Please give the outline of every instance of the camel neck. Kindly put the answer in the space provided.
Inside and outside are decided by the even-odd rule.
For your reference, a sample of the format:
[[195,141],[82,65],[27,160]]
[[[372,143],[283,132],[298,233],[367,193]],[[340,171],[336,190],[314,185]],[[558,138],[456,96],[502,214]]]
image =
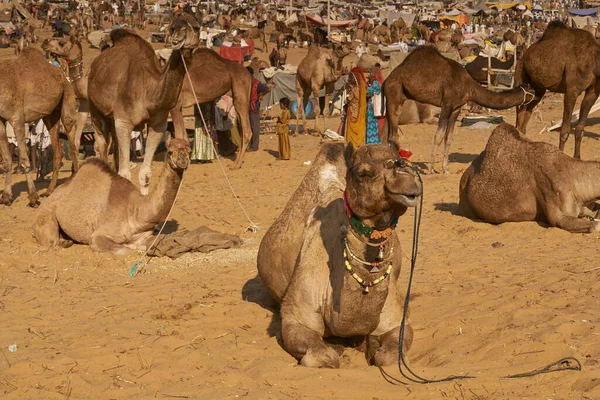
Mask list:
[[496,109],[506,109],[523,104],[525,97],[525,91],[520,87],[513,88],[510,91],[500,92],[491,91],[486,89],[474,81],[472,81],[469,100],[473,101],[479,105],[487,108]]
[[185,68],[183,64],[182,54],[180,50],[173,50],[166,67],[162,74],[161,80],[161,84],[159,88],[159,94],[156,103],[156,108],[165,109],[172,109],[177,103],[185,75]]
[[600,162],[592,161],[586,161],[571,159],[572,168],[571,169],[573,174],[570,178],[574,186],[575,196],[584,204],[600,199]]
[[153,225],[164,222],[175,200],[180,185],[182,180],[183,172],[179,172],[172,169],[169,165],[168,160],[165,160],[165,166],[158,181],[156,188],[147,196],[143,197],[139,204],[140,218]]

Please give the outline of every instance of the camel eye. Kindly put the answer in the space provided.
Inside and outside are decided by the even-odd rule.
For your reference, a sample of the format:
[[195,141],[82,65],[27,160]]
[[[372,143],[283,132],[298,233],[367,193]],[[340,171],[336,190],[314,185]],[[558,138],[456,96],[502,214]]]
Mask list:
[[374,172],[372,170],[363,168],[364,169],[360,169],[357,173],[357,176],[362,180],[369,180],[374,178],[375,176]]

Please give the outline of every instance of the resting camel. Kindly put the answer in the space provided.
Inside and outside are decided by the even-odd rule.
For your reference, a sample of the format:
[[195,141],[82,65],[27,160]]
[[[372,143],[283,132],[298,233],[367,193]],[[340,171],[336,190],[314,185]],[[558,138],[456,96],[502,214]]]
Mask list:
[[[249,116],[250,96],[252,78],[249,72],[240,64],[223,58],[211,49],[197,48],[193,51],[191,60],[186,62],[197,98],[200,104],[213,101],[231,91],[236,112],[241,125],[242,141],[242,147],[238,154],[234,168],[241,167],[247,147],[252,135]],[[191,88],[188,78],[186,77],[183,82],[183,86],[179,100],[176,106],[170,111],[175,129],[175,137],[186,138],[183,115],[181,111],[181,107],[189,107],[195,104],[194,93]],[[210,70],[210,74],[205,73]]]
[[79,172],[55,191],[42,206],[33,229],[35,238],[40,245],[51,247],[58,246],[67,247],[74,242],[90,245],[93,251],[123,254],[132,249],[143,251],[151,244],[154,227],[165,220],[173,204],[184,172],[188,166],[190,149],[187,141],[173,138],[170,142],[163,168],[158,184],[150,195],[144,197],[131,182],[112,171],[107,163],[98,159],[91,159],[83,164]]
[[493,131],[484,150],[472,163],[463,175],[460,184],[460,194],[459,213],[470,218],[477,218],[493,224],[508,222],[533,221],[547,222],[550,226],[581,233],[600,231],[600,220],[593,219],[598,215],[588,207],[600,198],[600,162],[582,161],[571,158],[552,145],[540,142],[534,142],[521,135],[517,129],[507,124],[502,124]]
[[90,110],[95,131],[96,149],[102,159],[106,160],[108,156],[107,138],[113,130],[118,146],[118,174],[130,180],[131,175],[129,166],[130,148],[130,135],[133,130],[147,124],[148,134],[143,164],[139,172],[140,193],[147,194],[151,176],[151,165],[154,154],[166,131],[169,111],[176,106],[184,80],[185,74],[182,56],[190,62],[191,51],[198,43],[198,34],[190,25],[181,21],[171,24],[171,40],[177,47],[172,53],[166,67],[162,69],[151,45],[138,35],[125,29],[113,30],[110,37],[114,45],[101,53],[92,63],[88,83]]
[[7,121],[13,127],[18,144],[19,166],[25,170],[28,188],[29,206],[36,207],[40,202],[33,180],[25,137],[25,123],[32,122],[42,118],[51,135],[51,141],[54,153],[52,178],[45,195],[52,193],[56,187],[60,165],[62,160],[62,148],[59,142],[59,131],[61,119],[69,139],[70,153],[74,169],[77,170],[78,148],[74,146],[75,124],[74,114],[76,102],[73,90],[64,77],[60,69],[48,63],[39,49],[27,48],[18,57],[0,62],[0,133],[0,148],[6,176],[0,203],[10,205],[12,201],[12,160],[5,128]]
[[[260,245],[257,261],[258,271],[263,284],[281,305],[282,343],[284,348],[304,366],[339,368],[339,354],[322,340],[326,337],[366,337],[366,353],[369,364],[380,366],[396,363],[398,358],[399,326],[402,318],[404,297],[399,280],[402,257],[400,242],[395,230],[397,219],[405,213],[408,207],[414,207],[422,190],[412,169],[397,158],[397,153],[386,145],[365,145],[356,150],[349,144],[344,154],[343,144],[329,144],[323,146],[311,168],[282,213],[267,232]],[[412,330],[407,320],[402,351],[407,351],[412,342]],[[370,263],[376,262],[366,267],[357,260]]]
[[436,156],[436,151],[444,139],[444,151],[442,164],[443,172],[448,173],[448,157],[454,130],[454,126],[463,105],[471,101],[488,108],[497,109],[505,109],[526,103],[533,95],[520,86],[508,91],[499,93],[487,90],[475,81],[458,62],[445,58],[436,50],[430,47],[419,47],[410,53],[402,63],[394,69],[383,85],[383,92],[386,98],[386,121],[387,129],[383,130],[383,142],[396,141],[398,122],[400,116],[399,107],[408,99],[436,106],[441,108],[439,119],[438,128],[435,135],[429,168],[429,173],[433,172]]
[[535,90],[536,98],[528,104],[517,107],[517,118],[516,127],[525,134],[527,124],[533,110],[547,91],[558,93],[564,93],[564,101],[563,118],[560,133],[559,148],[563,150],[570,133],[572,115],[576,100],[581,93],[585,92],[580,108],[580,116],[575,128],[575,139],[574,158],[580,158],[580,148],[586,120],[590,110],[600,95],[600,46],[589,32],[579,29],[569,28],[560,22],[555,21],[550,23],[541,40],[531,45],[518,62],[515,74],[515,84],[528,84]]
[[313,44],[309,49],[308,53],[300,63],[297,70],[296,79],[296,89],[298,109],[296,113],[296,127],[299,127],[299,116],[302,115],[303,125],[306,128],[306,121],[305,108],[312,92],[315,102],[315,117],[314,130],[318,132],[317,121],[321,113],[319,100],[321,88],[325,87],[325,109],[323,113],[323,130],[325,130],[325,117],[329,115],[329,100],[335,83],[341,74],[343,58],[351,52],[343,46],[335,46],[331,56],[326,51],[315,44]]
[[83,49],[79,40],[74,36],[70,36],[70,38],[47,38],[42,44],[42,49],[52,54],[65,60],[68,66],[68,75],[67,80],[72,84],[75,94],[79,100],[79,107],[77,115],[76,132],[74,138],[75,149],[79,149],[82,132],[86,124],[89,111],[88,95],[87,91],[90,68],[84,69],[83,64]]

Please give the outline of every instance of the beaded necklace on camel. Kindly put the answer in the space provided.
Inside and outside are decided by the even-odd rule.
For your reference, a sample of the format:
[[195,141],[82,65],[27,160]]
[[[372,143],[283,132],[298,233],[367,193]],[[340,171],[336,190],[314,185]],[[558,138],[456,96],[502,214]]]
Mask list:
[[[350,228],[357,237],[363,236],[368,240],[362,242],[368,245],[379,247],[379,251],[375,262],[364,261],[352,253],[349,248],[347,238],[344,238],[345,249],[344,250],[345,266],[350,274],[363,288],[363,294],[369,294],[369,287],[373,287],[387,278],[391,272],[393,267],[391,259],[383,275],[373,280],[368,281],[362,278],[355,272],[350,263],[350,258],[366,266],[373,267],[369,272],[374,273],[380,272],[379,268],[384,262],[385,253],[384,251],[387,241],[394,231],[398,221],[397,217],[393,218],[390,225],[385,229],[381,231],[375,229],[367,226],[354,214],[349,205],[347,199],[345,191],[343,197],[346,213],[350,223]],[[368,242],[371,240],[379,240],[384,239],[382,242],[376,244]],[[390,258],[393,252],[393,248],[390,248]]]

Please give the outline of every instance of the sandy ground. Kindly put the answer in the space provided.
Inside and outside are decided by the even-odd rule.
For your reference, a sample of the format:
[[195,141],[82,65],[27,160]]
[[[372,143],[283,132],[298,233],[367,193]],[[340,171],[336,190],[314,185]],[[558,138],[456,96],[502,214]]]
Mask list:
[[[582,272],[597,266],[599,234],[572,234],[535,223],[492,225],[475,222],[456,215],[460,174],[484,147],[491,130],[457,129],[450,159],[451,175],[424,176],[424,208],[411,314],[416,339],[408,357],[411,367],[424,377],[437,378],[452,374],[471,374],[477,379],[425,385],[389,385],[376,368],[367,366],[362,352],[347,347],[340,370],[304,369],[278,344],[279,316],[257,277],[255,259],[261,237],[279,214],[308,169],[304,163],[313,159],[320,147],[320,139],[303,135],[291,139],[292,160],[276,161],[277,137],[261,136],[261,151],[248,154],[242,170],[230,171],[231,159],[222,162],[239,198],[253,222],[263,228],[255,234],[247,231],[249,224],[230,193],[218,163],[190,166],[168,228],[195,228],[202,225],[243,237],[242,248],[205,254],[187,254],[176,260],[153,258],[141,274],[131,279],[127,274],[140,255],[118,256],[92,253],[87,246],[48,250],[37,245],[30,230],[38,212],[27,207],[24,176],[17,176],[14,205],[0,208],[0,223],[3,228],[0,249],[0,392],[2,399],[140,399],[149,398],[230,399],[340,398],[349,399],[600,399],[600,368],[599,271]],[[404,147],[414,152],[413,162],[428,162],[435,127],[428,125],[405,126]],[[568,371],[520,379],[500,379],[504,375],[536,369],[569,355],[581,361],[582,372]],[[600,127],[589,126],[582,145],[583,159],[598,160]],[[545,121],[560,118],[559,95],[545,100],[541,107]],[[402,217],[398,229],[405,250],[411,248],[412,214]],[[534,118],[530,125],[530,138],[557,144],[558,133],[538,134],[544,124]],[[292,50],[291,62],[298,62],[305,50]],[[70,163],[65,161],[60,179],[69,177]],[[514,110],[503,113],[507,121],[514,122]],[[407,253],[402,276],[406,280],[409,262]],[[97,53],[86,50],[86,62]],[[155,178],[163,164],[156,161]],[[335,130],[339,120],[333,119],[329,123]],[[398,377],[395,366],[386,370]],[[572,138],[566,152],[572,154]],[[137,168],[131,177],[137,183]],[[7,349],[16,343],[16,353]]]

